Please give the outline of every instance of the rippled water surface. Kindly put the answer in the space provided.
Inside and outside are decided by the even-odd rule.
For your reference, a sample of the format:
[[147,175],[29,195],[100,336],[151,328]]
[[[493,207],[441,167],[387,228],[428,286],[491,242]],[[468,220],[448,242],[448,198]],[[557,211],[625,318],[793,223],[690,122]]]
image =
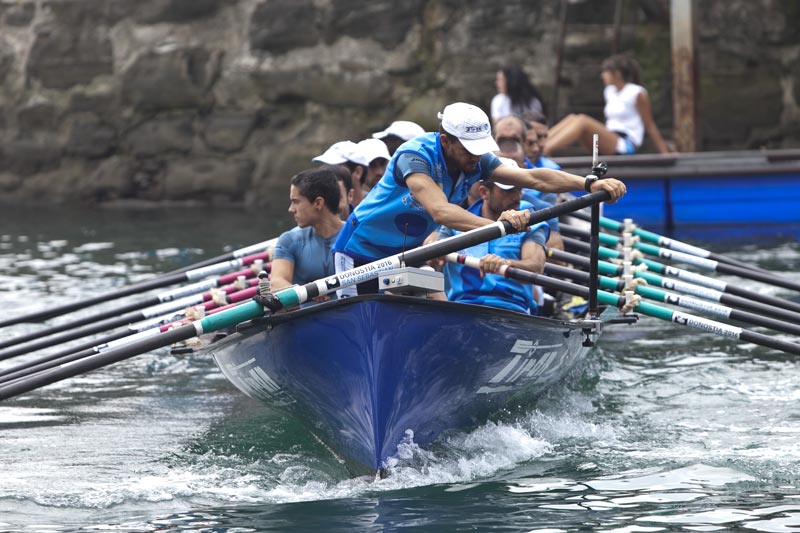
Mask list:
[[[597,531],[620,532],[679,531],[800,531],[800,363],[796,357],[643,317],[637,325],[610,327],[583,367],[534,406],[504,414],[467,433],[454,435],[429,450],[417,450],[386,479],[353,478],[300,424],[252,401],[231,387],[207,357],[157,351],[0,403],[0,531],[393,531]],[[283,227],[266,213],[174,211],[105,211],[95,212],[7,210],[0,215],[0,301],[4,318],[117,288],[276,235]],[[715,249],[799,280],[800,248],[791,236],[716,244]],[[25,324],[0,329],[0,340],[60,322],[59,317],[44,324]],[[742,285],[798,301],[799,296],[751,281]],[[39,356],[44,352],[0,362],[0,370]],[[71,318],[115,306],[111,303],[71,314]]]

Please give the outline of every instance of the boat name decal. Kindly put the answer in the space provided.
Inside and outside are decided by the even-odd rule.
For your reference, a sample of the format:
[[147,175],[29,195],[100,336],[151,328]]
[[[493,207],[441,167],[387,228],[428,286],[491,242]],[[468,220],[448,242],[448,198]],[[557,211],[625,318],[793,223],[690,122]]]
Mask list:
[[328,289],[334,289],[341,286],[347,286],[360,283],[366,281],[375,277],[375,273],[380,272],[394,268],[394,261],[390,258],[385,260],[373,262],[335,275],[325,279],[325,283]]
[[526,381],[541,375],[546,375],[548,370],[556,359],[563,344],[541,345],[538,340],[534,341],[518,339],[509,351],[513,356],[509,362],[494,376],[489,381],[489,385],[480,387],[476,393],[484,394],[508,391],[515,389],[512,385],[521,380]]
[[705,330],[724,336],[739,339],[743,330],[737,327],[707,319],[703,317],[695,316],[674,311],[672,321],[678,324]]

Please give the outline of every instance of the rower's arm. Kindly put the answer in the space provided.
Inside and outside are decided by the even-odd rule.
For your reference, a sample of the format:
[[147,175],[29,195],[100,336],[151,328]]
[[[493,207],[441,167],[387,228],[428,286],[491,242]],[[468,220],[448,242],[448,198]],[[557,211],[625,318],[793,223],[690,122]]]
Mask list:
[[450,203],[445,195],[430,176],[420,173],[412,173],[405,178],[405,182],[414,197],[425,209],[437,224],[444,225],[459,231],[466,231],[485,226],[493,222],[487,219],[474,215],[461,207]]
[[[584,191],[585,177],[572,174],[559,170],[543,168],[527,169],[514,168],[508,165],[499,165],[491,175],[491,179],[498,182],[517,186],[523,188],[535,189],[544,192],[561,192]],[[597,192],[603,190],[608,191],[611,196],[610,203],[614,203],[626,193],[624,182],[611,178],[595,181],[591,186],[591,192]]]
[[511,266],[526,270],[535,273],[542,273],[544,270],[544,266],[546,259],[545,251],[542,245],[536,242],[528,240],[524,242],[521,249],[521,259],[518,261],[512,261]]
[[293,277],[294,263],[286,259],[274,259],[271,264],[270,279],[270,286],[272,293],[291,286]]

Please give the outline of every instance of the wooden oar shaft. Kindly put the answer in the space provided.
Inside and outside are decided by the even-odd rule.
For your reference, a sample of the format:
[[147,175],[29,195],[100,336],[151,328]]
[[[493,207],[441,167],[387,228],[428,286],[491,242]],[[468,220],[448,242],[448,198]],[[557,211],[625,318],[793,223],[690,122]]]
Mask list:
[[[112,364],[158,348],[189,339],[204,333],[221,330],[264,315],[264,309],[256,301],[250,301],[189,324],[173,329],[153,337],[134,342],[60,367],[47,370],[0,387],[0,400],[10,398],[62,380]],[[274,295],[283,307],[292,307],[314,297],[332,292],[338,288],[350,286],[377,277],[382,272],[399,266],[401,262],[420,264],[431,259],[501,237],[513,229],[508,222],[497,222],[486,226],[447,238],[395,256],[377,261],[300,287],[291,287],[280,291]],[[530,225],[535,224],[571,211],[610,199],[608,192],[599,191],[531,214]]]
[[[800,313],[782,307],[783,302],[791,302],[750,291],[745,293],[749,297],[744,297],[716,290],[716,280],[710,280],[702,285],[698,285],[661,276],[650,271],[634,271],[634,277],[643,279],[650,284],[674,291],[762,314],[778,319],[794,323],[800,323]],[[548,249],[548,255],[558,260],[564,261],[586,269],[589,263],[588,258],[568,252]],[[620,276],[623,272],[623,267],[599,260],[599,266],[601,273],[611,276]],[[567,248],[580,250],[586,253],[588,244],[564,236],[564,243]],[[620,254],[614,250],[600,248],[601,256],[617,258]],[[704,277],[693,277],[696,281],[703,282]],[[658,266],[658,263],[647,262],[648,266]]]

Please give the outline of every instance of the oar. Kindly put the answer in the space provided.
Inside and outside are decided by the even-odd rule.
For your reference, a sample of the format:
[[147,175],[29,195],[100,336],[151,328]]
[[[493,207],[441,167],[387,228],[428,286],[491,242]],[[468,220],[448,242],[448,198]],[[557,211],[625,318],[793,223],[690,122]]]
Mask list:
[[[759,271],[765,273],[769,271],[724,255],[720,254],[677,240],[670,238],[651,232],[639,227],[633,224],[632,234],[638,236],[644,241],[662,247],[696,256],[734,265],[739,267]],[[618,232],[623,232],[625,228],[625,224],[616,220],[604,217],[600,217],[600,221],[601,227]],[[585,221],[590,221],[591,217],[588,213],[581,212],[577,212],[571,215]]]
[[[55,368],[43,371],[0,387],[0,399],[7,399],[68,378],[137,356],[144,353],[207,333],[232,327],[242,322],[254,319],[264,315],[264,308],[255,300],[191,323],[168,330],[152,337],[132,342],[123,346]],[[277,309],[294,307],[312,298],[332,293],[338,289],[354,285],[375,278],[385,271],[398,268],[402,264],[417,265],[434,258],[445,256],[449,253],[504,236],[513,229],[507,220],[484,226],[343,272],[300,286],[284,289],[275,294],[271,306]],[[570,201],[532,212],[528,223],[532,225],[575,210],[607,200],[611,197],[607,191],[598,191]]]
[[[753,280],[792,290],[800,291],[800,283],[768,272],[766,273],[719,262],[714,260],[703,258],[642,243],[635,243],[633,247],[649,255],[692,265],[696,267]],[[588,237],[588,231],[570,225],[560,224],[559,227],[562,234],[581,237]],[[620,243],[622,239],[603,233],[599,235],[601,244],[608,246],[615,246]]]
[[[126,329],[91,341],[90,343],[57,352],[29,362],[0,371],[0,385],[4,384],[41,371],[91,356],[115,347],[126,345],[143,338],[153,336],[166,331],[174,327],[189,323],[194,319],[189,317],[185,311],[176,312],[133,325]],[[252,298],[257,293],[257,286],[231,294],[226,298],[227,304],[223,306],[217,301],[206,302],[200,306],[194,306],[193,309],[201,310],[203,314],[210,315],[230,308]]]
[[278,238],[272,238],[272,239],[247,246],[219,256],[201,261],[169,272],[163,275],[169,275],[181,273],[237,258],[243,257],[264,252],[266,251],[270,256],[271,260],[272,249],[277,245]]
[[[700,285],[664,277],[652,272],[634,270],[634,277],[644,279],[648,284],[731,306],[756,312],[786,321],[800,323],[800,313],[769,303],[776,300],[783,303],[783,300],[753,292],[750,298],[726,293],[715,289],[714,284],[717,280],[706,278],[712,283]],[[548,249],[547,253],[549,257],[575,265],[581,268],[589,268],[589,258],[567,252],[552,249]],[[605,261],[599,261],[598,266],[601,273],[610,276],[621,276],[623,272],[623,266],[609,263]],[[571,249],[577,248],[585,252],[586,243],[567,238],[565,245]],[[606,257],[616,257],[618,252],[601,247],[600,255]],[[703,282],[704,277],[698,277],[696,281]],[[766,300],[766,303],[758,301],[760,299]]]
[[[161,293],[147,299],[121,306],[102,312],[58,324],[42,330],[9,338],[0,342],[0,349],[3,349],[30,341],[37,340],[65,331],[72,331],[54,342],[25,347],[12,351],[0,350],[0,361],[1,360],[63,342],[109,329],[121,325],[142,320],[165,313],[173,309],[190,306],[212,298],[215,290],[230,293],[242,289],[232,284],[240,277],[253,278],[258,271],[270,267],[257,260],[250,267],[215,279],[213,278]],[[79,330],[75,329],[88,324],[94,325]],[[260,257],[268,254],[259,254]]]
[[[793,343],[724,323],[670,309],[645,302],[639,302],[633,310],[659,319],[729,337],[792,354],[800,355],[800,344]],[[588,298],[589,292],[588,288],[567,282],[562,281],[557,285],[551,284],[552,278],[512,267],[505,266],[501,268],[500,275],[529,283],[535,284]],[[598,291],[598,299],[600,303],[613,306],[622,309],[626,303],[625,298],[605,291]],[[478,269],[479,259],[456,254],[455,261]],[[447,258],[452,261],[452,254]]]
[[101,303],[163,287],[190,281],[195,281],[234,270],[250,264],[259,259],[264,261],[270,256],[266,253],[261,253],[234,259],[175,274],[161,276],[141,282],[107,293],[98,295],[82,300],[53,307],[40,311],[10,318],[0,322],[0,327],[4,327],[25,322],[38,322]]
[[[646,285],[635,285],[634,292],[647,299],[681,307],[723,318],[731,319],[796,335],[800,335],[800,324],[777,320],[772,318],[697,299],[668,292]],[[552,276],[560,276],[586,285],[591,281],[589,273],[579,270],[546,263],[545,268],[545,273]],[[624,281],[600,275],[599,279],[600,287],[615,292],[621,293],[626,289]]]
[[[193,294],[179,299],[166,302],[141,310],[116,316],[66,331],[54,335],[44,336],[33,342],[0,351],[0,361],[37,351],[42,349],[99,333],[121,326],[160,316],[170,312],[183,309],[200,304],[213,302],[214,298],[237,293],[244,289],[235,285],[229,285],[216,290],[198,294]],[[247,283],[253,287],[258,281],[253,279]]]

